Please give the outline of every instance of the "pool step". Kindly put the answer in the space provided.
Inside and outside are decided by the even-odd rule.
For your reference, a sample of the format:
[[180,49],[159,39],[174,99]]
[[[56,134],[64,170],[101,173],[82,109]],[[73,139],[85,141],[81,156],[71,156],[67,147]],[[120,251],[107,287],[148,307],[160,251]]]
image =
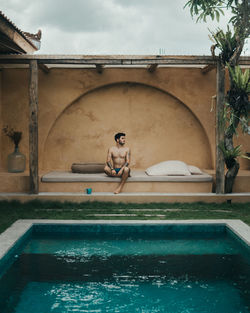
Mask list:
[[0,193],[0,200],[18,200],[24,202],[36,199],[40,200],[63,201],[79,202],[90,201],[118,202],[129,203],[138,203],[161,202],[167,202],[171,203],[178,202],[205,202],[209,203],[214,202],[250,202],[250,192],[244,193],[223,194],[207,193],[163,193],[149,192],[121,193],[116,195],[110,192],[95,192],[90,195],[84,193],[58,192],[42,192],[36,195],[25,193]]

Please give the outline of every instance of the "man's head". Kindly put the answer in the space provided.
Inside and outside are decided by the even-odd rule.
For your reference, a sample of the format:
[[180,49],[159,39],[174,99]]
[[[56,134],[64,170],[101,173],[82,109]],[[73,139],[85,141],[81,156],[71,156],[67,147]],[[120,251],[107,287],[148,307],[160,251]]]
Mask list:
[[114,138],[115,138],[115,140],[118,144],[123,145],[125,144],[125,135],[126,137],[125,133],[117,133]]

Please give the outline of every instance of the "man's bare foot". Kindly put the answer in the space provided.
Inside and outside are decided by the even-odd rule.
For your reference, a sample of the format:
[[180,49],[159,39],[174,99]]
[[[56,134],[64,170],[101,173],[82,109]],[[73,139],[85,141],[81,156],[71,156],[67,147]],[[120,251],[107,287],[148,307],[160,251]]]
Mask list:
[[121,192],[121,188],[119,186],[114,192],[114,194],[119,194]]

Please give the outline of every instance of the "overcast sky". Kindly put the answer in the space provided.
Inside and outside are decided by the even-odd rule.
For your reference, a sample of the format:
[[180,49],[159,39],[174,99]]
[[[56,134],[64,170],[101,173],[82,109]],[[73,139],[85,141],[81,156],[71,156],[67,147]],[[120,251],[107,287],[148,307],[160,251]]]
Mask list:
[[[220,25],[215,22],[197,23],[192,19],[188,8],[182,9],[188,0],[1,0],[1,11],[22,30],[32,33],[36,33],[38,29],[42,30],[41,48],[38,54],[149,54],[210,55],[210,47],[212,43],[208,37],[209,33],[208,29],[215,30],[219,26],[225,30],[227,18],[222,19]],[[243,55],[250,55],[250,44],[246,43]]]

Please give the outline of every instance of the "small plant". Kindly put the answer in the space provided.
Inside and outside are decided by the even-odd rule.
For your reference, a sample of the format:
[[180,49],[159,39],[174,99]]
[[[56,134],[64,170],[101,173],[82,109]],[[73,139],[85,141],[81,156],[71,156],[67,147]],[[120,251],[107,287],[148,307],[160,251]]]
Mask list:
[[15,144],[15,148],[17,148],[22,138],[22,132],[16,131],[12,128],[7,127],[9,126],[4,126],[6,127],[3,127],[2,131],[4,135],[8,136],[13,142]]
[[241,149],[242,145],[239,145],[235,147],[230,150],[225,149],[224,145],[221,143],[219,146],[223,153],[224,157],[225,163],[228,169],[232,167],[235,164],[236,160],[234,160],[238,157],[245,158],[250,160],[250,158],[246,155],[244,155]]
[[217,47],[220,51],[220,59],[222,60],[223,64],[225,64],[230,61],[231,58],[235,52],[235,51],[237,47],[237,43],[236,34],[231,32],[231,31],[228,26],[226,32],[222,31],[224,30],[219,29],[215,32],[210,31],[211,35],[209,35],[210,40],[215,43],[213,44],[211,48],[212,56],[215,57],[215,50]]
[[232,67],[228,64],[227,64],[228,66],[232,81],[232,83],[235,88],[240,93],[246,93],[247,97],[250,92],[250,73],[249,69],[245,69],[244,73],[239,66]]

